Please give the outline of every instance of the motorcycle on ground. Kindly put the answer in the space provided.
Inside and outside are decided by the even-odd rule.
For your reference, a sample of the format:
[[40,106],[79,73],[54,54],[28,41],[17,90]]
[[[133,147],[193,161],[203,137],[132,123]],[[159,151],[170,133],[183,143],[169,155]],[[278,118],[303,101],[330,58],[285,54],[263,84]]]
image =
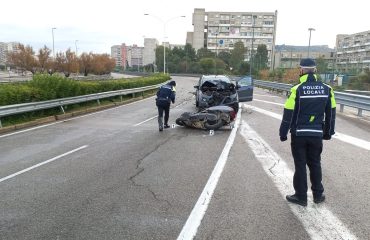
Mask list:
[[222,106],[215,106],[207,108],[199,112],[194,113],[188,112],[183,113],[180,117],[176,119],[176,124],[182,126],[200,129],[211,130],[216,130],[226,125],[230,125],[230,127],[236,116],[236,113],[234,109],[228,106],[220,105]]

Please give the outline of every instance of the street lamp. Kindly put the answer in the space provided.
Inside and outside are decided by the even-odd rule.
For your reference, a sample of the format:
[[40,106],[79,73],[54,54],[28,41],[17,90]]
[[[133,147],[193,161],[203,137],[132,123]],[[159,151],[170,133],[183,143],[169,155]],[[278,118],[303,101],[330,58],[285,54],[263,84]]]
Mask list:
[[53,57],[55,61],[55,56],[54,43],[54,29],[56,29],[54,26],[52,29],[52,34],[53,48]]
[[315,29],[313,28],[308,28],[309,33],[310,31],[309,38],[308,53],[308,59],[310,56],[310,49],[311,35],[311,31],[315,31]]
[[252,77],[252,72],[253,56],[254,40],[254,33],[255,23],[255,19],[258,17],[255,15],[253,15],[252,30],[252,39],[250,58],[250,70],[249,68],[251,79]]
[[75,40],[75,46],[76,52],[76,56],[78,56],[77,45],[78,40]]
[[217,64],[218,50],[218,40],[217,36],[218,38],[218,33],[215,33],[216,39],[216,48],[215,63],[215,75],[217,75]]
[[163,59],[164,65],[163,71],[165,75],[166,71],[166,59],[165,55],[166,48],[165,44],[166,32],[166,24],[171,21],[178,18],[185,18],[185,16],[178,16],[165,20],[164,20],[161,18],[152,14],[145,13],[144,15],[147,16],[151,16],[157,19],[162,22],[164,31],[163,40],[164,55]]

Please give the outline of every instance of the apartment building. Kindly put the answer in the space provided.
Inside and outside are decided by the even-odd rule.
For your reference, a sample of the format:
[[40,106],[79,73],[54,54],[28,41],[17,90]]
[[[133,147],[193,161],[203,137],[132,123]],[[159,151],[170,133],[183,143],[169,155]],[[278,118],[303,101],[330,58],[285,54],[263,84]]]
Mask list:
[[[281,45],[276,45],[275,48],[274,60],[274,64],[273,69],[280,68],[293,68],[298,67],[301,59],[308,57],[308,46],[303,46]],[[309,53],[309,57],[316,59],[321,58],[325,60],[328,65],[328,69],[333,69],[335,62],[335,49],[330,48],[326,45],[316,45],[310,46]]]
[[259,44],[263,44],[267,46],[269,60],[269,64],[271,67],[274,54],[274,50],[276,35],[277,15],[277,11],[273,12],[207,12],[202,8],[196,8],[193,13],[192,22],[194,28],[194,32],[188,32],[186,43],[189,43],[197,50],[204,47],[214,52],[218,53],[222,51],[229,51],[233,49],[236,42],[241,41],[248,50],[245,56],[245,60],[248,61],[251,57],[251,50],[253,45],[253,54],[256,51]]
[[5,66],[7,63],[7,54],[13,51],[17,51],[18,49],[19,42],[0,42],[0,65],[1,65]]
[[124,43],[120,45],[115,45],[111,47],[111,57],[116,60],[116,66],[125,69],[128,67],[136,67],[138,68],[143,66],[143,52],[144,48],[136,45],[128,46]]
[[365,68],[370,68],[370,29],[369,31],[361,32],[353,34],[340,34],[336,36],[336,48],[337,52],[336,59],[336,67],[339,72],[355,73],[359,73]]
[[122,49],[121,45],[115,45],[111,47],[111,56],[114,60],[115,58],[116,66],[119,67],[124,67],[124,62],[122,58]]
[[158,45],[158,40],[154,38],[144,38],[144,42],[143,57],[143,64],[144,66],[150,64],[155,64],[155,50]]

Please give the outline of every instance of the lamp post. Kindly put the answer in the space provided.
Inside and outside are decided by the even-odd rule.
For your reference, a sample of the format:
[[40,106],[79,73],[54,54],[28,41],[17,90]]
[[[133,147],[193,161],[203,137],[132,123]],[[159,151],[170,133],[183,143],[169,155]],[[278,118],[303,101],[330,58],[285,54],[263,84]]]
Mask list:
[[55,56],[54,43],[54,29],[56,29],[54,26],[52,29],[52,35],[53,49],[53,57],[55,61]]
[[76,56],[78,56],[78,52],[77,45],[78,40],[75,40],[75,46],[76,52]]
[[218,40],[217,36],[218,38],[218,33],[215,33],[216,39],[216,47],[215,62],[215,75],[217,75],[217,63],[218,49]]
[[313,28],[308,28],[309,34],[309,38],[308,53],[308,59],[310,56],[310,49],[311,35],[311,31],[315,31],[315,29]]
[[253,15],[252,30],[252,39],[250,58],[250,70],[249,68],[251,79],[252,77],[252,72],[253,56],[254,40],[254,35],[255,19],[258,17],[255,15]]
[[178,16],[165,20],[164,20],[161,18],[152,14],[145,13],[144,15],[147,16],[151,16],[157,19],[161,22],[162,22],[163,26],[163,46],[164,50],[163,65],[164,65],[163,72],[165,75],[166,71],[166,49],[165,43],[166,33],[166,24],[171,21],[178,18],[185,18],[185,16]]

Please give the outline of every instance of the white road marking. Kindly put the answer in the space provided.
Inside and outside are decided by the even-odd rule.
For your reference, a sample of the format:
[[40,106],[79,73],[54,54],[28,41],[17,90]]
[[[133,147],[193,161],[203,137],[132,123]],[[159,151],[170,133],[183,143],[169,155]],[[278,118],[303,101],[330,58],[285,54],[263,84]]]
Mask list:
[[11,133],[2,135],[1,134],[0,138],[2,138],[30,131],[42,128],[61,123],[71,121],[77,119],[86,117],[97,114],[103,113],[107,111],[111,111],[116,109],[119,108],[132,105],[149,99],[154,98],[154,96],[147,98],[141,100],[126,104],[115,107],[108,109],[92,113],[80,116],[67,119],[63,120],[57,121],[53,123],[48,124],[27,129]]
[[85,145],[80,147],[65,153],[50,159],[32,166],[28,168],[24,169],[13,174],[12,174],[0,179],[0,182],[2,182],[6,180],[10,179],[16,176],[24,173],[41,166],[54,161],[58,159],[73,153],[83,149],[89,146],[87,145]]
[[135,127],[145,123],[153,119],[158,117],[158,115],[151,117],[141,122],[134,125]]
[[241,116],[241,111],[239,111],[235,122],[235,126],[231,132],[223,150],[209,179],[195,205],[193,209],[177,239],[180,240],[189,240],[194,238],[201,223],[203,217],[207,209],[213,194],[228,158],[229,153],[234,141],[240,120]]
[[[321,239],[344,239],[351,240],[358,239],[345,226],[330,210],[326,208],[325,203],[317,205],[312,202],[311,196],[309,196],[308,207],[303,207],[293,204],[289,204],[292,211],[301,222],[312,239],[318,240]],[[283,197],[285,198],[285,195],[294,193],[294,189],[292,187],[293,171],[289,169],[286,163],[248,124],[244,121],[242,121],[240,132],[250,147],[266,173],[272,180],[275,184]]]
[[[354,137],[344,134],[337,132],[336,133],[333,137],[339,140],[367,150],[370,150],[370,142],[365,140]],[[282,119],[282,115],[272,112],[253,106],[245,104],[243,105],[249,107],[253,110],[269,116],[280,120]]]
[[284,104],[273,102],[263,100],[255,99],[254,97],[253,101],[257,101],[271,104],[280,106],[284,106]]
[[[149,121],[154,119],[158,117],[158,115],[151,117],[141,122],[134,125],[134,127],[136,127]],[[189,101],[185,101],[181,103],[180,104],[175,106],[176,107],[174,107],[170,109],[174,109],[187,103]]]
[[279,96],[269,95],[263,94],[259,94],[253,93],[253,96],[260,96],[267,97],[278,98],[282,98]]

